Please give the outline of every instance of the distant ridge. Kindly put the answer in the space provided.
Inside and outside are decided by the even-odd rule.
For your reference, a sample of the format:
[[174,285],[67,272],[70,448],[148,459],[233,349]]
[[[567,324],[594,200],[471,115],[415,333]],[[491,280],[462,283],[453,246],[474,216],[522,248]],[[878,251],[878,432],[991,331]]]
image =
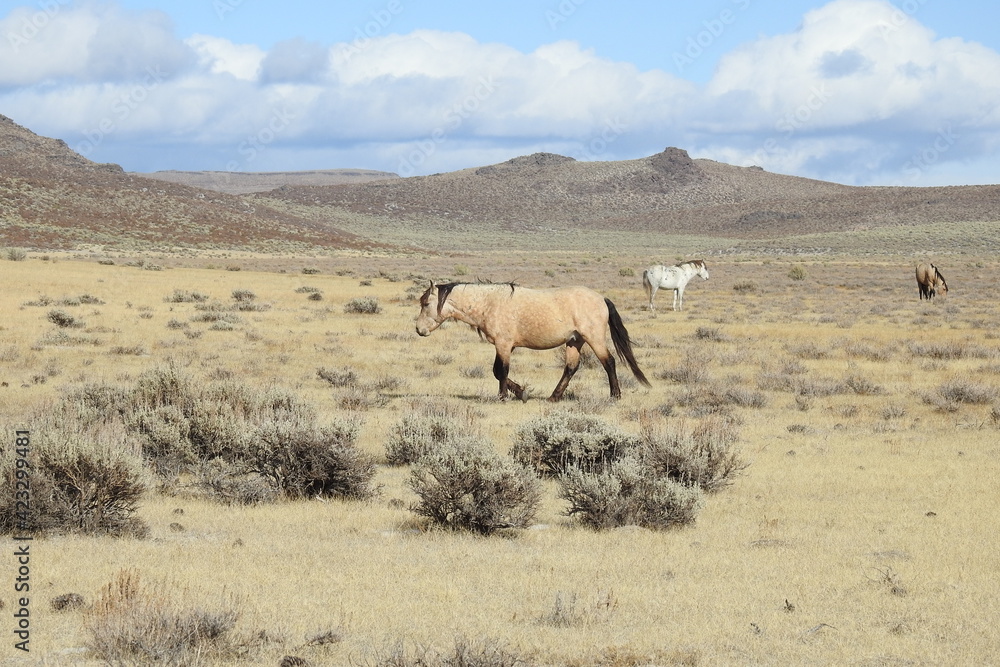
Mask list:
[[[813,247],[807,237],[823,234],[841,239],[883,228],[974,223],[976,232],[942,230],[962,248],[992,249],[1000,235],[1000,185],[944,187],[854,187],[693,158],[682,148],[670,147],[649,157],[617,161],[582,161],[551,153],[533,153],[494,164],[427,176],[404,178],[386,172],[352,169],[259,173],[189,172],[125,173],[118,165],[93,163],[59,140],[42,137],[0,115],[0,246],[67,250],[85,245],[122,249],[198,248],[288,252],[328,249],[377,252],[419,248],[437,252],[536,247],[540,243],[548,249],[587,247],[587,234],[610,247],[646,247],[651,241],[668,246],[681,237],[697,239],[699,247],[737,248],[742,241],[757,243],[780,239],[780,248]],[[934,235],[899,233],[900,247],[923,253],[935,243]],[[236,188],[248,194],[229,194],[221,188]]]
[[257,192],[266,192],[280,187],[291,186],[320,186],[354,184],[400,178],[396,173],[361,169],[331,169],[321,170],[270,172],[177,171],[174,170],[135,174],[141,176],[231,194],[245,194]]
[[538,153],[487,166],[434,175],[330,187],[289,187],[258,197],[274,206],[318,207],[327,213],[362,214],[429,225],[438,219],[443,230],[462,224],[498,230],[655,232],[748,240],[942,222],[1000,221],[1000,186],[922,187],[857,187],[767,172],[759,167],[739,167],[704,159],[692,159],[684,149],[672,147],[646,158],[617,161],[582,161],[549,153]]
[[384,244],[345,232],[325,222],[307,219],[219,192],[213,192],[125,173],[118,164],[98,164],[71,150],[64,141],[39,136],[4,116],[0,116],[0,245],[42,249],[72,249],[84,244],[115,248],[189,248],[281,250],[316,247],[354,249],[385,248]]

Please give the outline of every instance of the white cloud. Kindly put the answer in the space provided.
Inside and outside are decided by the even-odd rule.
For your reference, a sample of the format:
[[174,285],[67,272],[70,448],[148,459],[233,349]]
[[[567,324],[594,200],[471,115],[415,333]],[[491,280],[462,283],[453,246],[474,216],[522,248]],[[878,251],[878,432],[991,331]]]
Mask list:
[[222,75],[227,74],[239,79],[247,81],[256,81],[262,63],[268,54],[256,45],[248,44],[235,44],[225,39],[201,34],[190,37],[186,42],[193,50],[197,54],[199,65],[202,69],[212,74]]
[[31,7],[17,8],[0,21],[0,62],[4,63],[0,71],[0,86],[19,86],[32,84],[49,79],[78,76],[85,71],[86,59],[80,55],[89,53],[89,44],[100,27],[100,17],[88,11],[66,9],[58,5],[56,10],[44,11]]
[[[300,168],[359,166],[395,170],[406,157],[422,151],[418,174],[483,164],[538,149],[592,159],[637,158],[676,144],[699,156],[817,177],[860,181],[891,178],[943,130],[954,138],[921,173],[924,178],[952,162],[975,163],[997,146],[1000,129],[1000,53],[960,39],[942,39],[885,0],[837,0],[806,14],[800,27],[791,33],[756,39],[723,56],[711,81],[702,87],[662,70],[641,72],[628,63],[610,61],[572,41],[556,41],[527,54],[504,44],[478,42],[467,34],[424,30],[328,45],[290,40],[268,50],[206,34],[178,40],[163,14],[126,12],[111,4],[89,3],[73,9],[58,4],[51,15],[31,9],[17,9],[0,22],[0,111],[34,130],[66,139],[73,146],[97,137],[89,157],[102,161],[126,154],[126,169],[173,168],[222,169],[235,153],[242,168],[263,170],[301,160]],[[334,157],[366,161],[355,164],[329,164]],[[170,164],[164,154],[148,146],[169,147]]]
[[[749,43],[724,57],[706,91],[715,99],[734,92],[746,93],[754,102],[761,121],[770,117],[775,123],[804,104],[819,106],[810,120],[815,127],[841,127],[889,119],[913,127],[932,127],[942,115],[977,122],[983,120],[983,114],[1000,99],[1000,54],[959,39],[936,39],[932,32],[891,4],[881,0],[837,0],[807,14],[797,32]],[[810,98],[818,91],[822,93],[822,105]]]
[[123,11],[112,4],[89,4],[79,7],[66,6],[60,3],[42,3],[43,8],[17,8],[0,22],[0,63],[0,85],[21,86],[68,79],[75,81],[122,81],[145,75],[150,68],[173,72],[186,68],[193,60],[189,49],[173,37],[169,19],[164,13],[153,11],[137,13]]

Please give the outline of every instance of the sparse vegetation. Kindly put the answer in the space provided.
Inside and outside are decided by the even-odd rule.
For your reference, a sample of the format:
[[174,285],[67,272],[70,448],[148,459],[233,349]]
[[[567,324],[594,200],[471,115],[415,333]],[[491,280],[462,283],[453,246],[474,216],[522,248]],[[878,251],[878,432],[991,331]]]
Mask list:
[[85,323],[63,310],[50,310],[47,315],[47,319],[52,323],[61,328],[83,328]]
[[[490,255],[471,253],[429,259],[338,256],[322,279],[326,301],[315,305],[296,291],[303,259],[240,255],[237,261],[220,249],[210,258],[150,254],[164,272],[99,264],[88,256],[6,264],[14,279],[0,300],[11,316],[0,351],[4,423],[29,426],[40,449],[51,430],[30,415],[69,412],[132,461],[144,488],[132,514],[143,526],[86,533],[67,530],[39,545],[40,622],[61,631],[40,633],[36,659],[58,662],[91,640],[83,610],[50,611],[53,596],[75,590],[92,606],[121,563],[131,563],[144,582],[171,577],[169,596],[178,613],[239,611],[218,644],[200,643],[186,664],[280,664],[286,656],[318,664],[375,664],[399,643],[399,660],[492,659],[488,650],[459,651],[457,636],[492,636],[521,664],[605,665],[850,662],[870,660],[990,662],[992,627],[982,613],[999,590],[988,564],[997,544],[980,517],[989,516],[998,427],[1000,339],[990,281],[996,260],[973,270],[973,258],[945,266],[953,291],[928,305],[903,292],[898,258],[855,261],[834,254],[802,258],[809,275],[792,283],[787,257],[716,256],[712,281],[697,284],[697,309],[648,313],[640,287],[617,276],[618,268],[650,261],[622,253],[506,253],[503,276],[530,285],[585,283],[609,295],[625,318],[653,390],[623,382],[623,400],[608,401],[604,370],[592,361],[582,366],[564,403],[553,411],[543,400],[562,366],[561,354],[526,352],[511,362],[516,380],[537,387],[526,402],[497,402],[493,383],[466,379],[464,369],[491,378],[492,349],[464,327],[449,324],[430,339],[417,338],[412,323],[428,275],[448,275],[459,260],[475,275],[490,276]],[[608,457],[580,482],[579,512],[562,492],[562,475],[544,472],[538,505],[527,530],[500,518],[492,540],[463,520],[476,515],[467,475],[455,477],[457,511],[445,525],[419,513],[410,475],[440,442],[472,440],[510,465],[521,428],[560,412],[599,419],[633,443]],[[319,490],[329,428],[359,456],[342,465],[371,481],[361,498]],[[962,605],[945,586],[927,585],[921,568],[930,555],[941,572],[962,571]],[[266,314],[236,312],[232,291],[248,288],[274,308]],[[340,306],[355,297],[378,298],[384,311],[373,318],[343,314]],[[237,318],[238,333],[214,332],[192,316]],[[45,315],[54,308],[86,322],[85,329],[57,327]],[[427,437],[414,416],[441,414],[437,436]],[[164,302],[174,289],[214,296],[199,302]],[[758,282],[760,293],[744,299],[729,288],[745,278]],[[698,429],[715,430],[708,455],[691,444]],[[198,263],[242,263],[241,273],[207,272]],[[653,454],[675,440],[699,456]],[[255,441],[268,444],[261,465],[251,457]],[[109,354],[142,343],[145,354]],[[640,493],[616,493],[638,477]],[[310,465],[296,472],[282,456]],[[85,660],[109,662],[90,648]]]
[[644,464],[636,454],[632,453],[612,462],[600,471],[589,472],[573,467],[560,476],[560,497],[569,503],[568,515],[577,517],[584,525],[597,529],[605,529],[632,525],[654,529],[662,529],[693,522],[703,503],[700,487],[685,485],[667,477],[659,475],[657,471]]
[[416,513],[431,520],[436,525],[489,535],[504,529],[523,528],[530,526],[537,512],[541,496],[541,484],[530,469],[495,452],[491,446],[478,438],[451,438],[435,444],[431,451],[418,458],[412,471],[409,484],[420,500],[412,509]]
[[164,664],[177,665],[202,664],[207,659],[233,659],[241,654],[240,640],[232,633],[240,614],[232,602],[216,603],[211,607],[189,602],[171,586],[165,583],[148,584],[133,570],[123,570],[102,589],[92,609],[87,612],[85,622],[89,638],[88,647],[102,660],[110,664]]
[[[146,524],[135,515],[139,502],[146,489],[141,459],[123,449],[115,433],[107,428],[80,423],[70,412],[62,412],[45,421],[39,421],[34,429],[45,433],[46,437],[33,447],[26,478],[20,475],[13,446],[9,443],[0,449],[4,472],[0,486],[0,531],[7,535],[78,533],[144,537],[148,531]],[[20,491],[31,489],[30,513],[26,515],[17,506],[24,496]]]
[[554,476],[562,474],[572,467],[587,472],[598,471],[636,448],[640,439],[599,417],[561,410],[528,422],[518,428],[511,454],[514,459],[544,475]]
[[381,313],[382,309],[377,299],[372,297],[361,297],[352,299],[345,304],[344,308],[344,312],[350,314],[357,314],[372,315]]
[[406,465],[415,463],[424,456],[434,451],[437,447],[461,440],[475,432],[474,419],[470,412],[457,409],[442,403],[425,405],[404,415],[402,419],[391,430],[386,446],[386,460],[391,465]]

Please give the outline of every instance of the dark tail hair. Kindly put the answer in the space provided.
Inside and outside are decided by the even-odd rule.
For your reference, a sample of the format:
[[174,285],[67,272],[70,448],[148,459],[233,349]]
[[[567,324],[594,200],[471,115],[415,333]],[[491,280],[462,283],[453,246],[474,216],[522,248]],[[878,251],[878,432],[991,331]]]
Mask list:
[[629,334],[614,304],[608,298],[604,299],[609,311],[609,324],[612,340],[619,357],[628,364],[637,380],[647,387],[652,386],[639,368],[633,353]]

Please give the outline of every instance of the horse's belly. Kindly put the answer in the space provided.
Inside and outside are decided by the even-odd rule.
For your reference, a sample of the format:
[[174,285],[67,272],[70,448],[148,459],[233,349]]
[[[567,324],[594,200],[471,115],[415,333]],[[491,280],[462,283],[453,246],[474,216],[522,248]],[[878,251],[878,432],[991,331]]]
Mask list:
[[578,338],[579,335],[571,325],[566,327],[550,327],[543,331],[536,330],[529,334],[520,336],[519,340],[515,346],[539,350],[545,350],[558,347]]

